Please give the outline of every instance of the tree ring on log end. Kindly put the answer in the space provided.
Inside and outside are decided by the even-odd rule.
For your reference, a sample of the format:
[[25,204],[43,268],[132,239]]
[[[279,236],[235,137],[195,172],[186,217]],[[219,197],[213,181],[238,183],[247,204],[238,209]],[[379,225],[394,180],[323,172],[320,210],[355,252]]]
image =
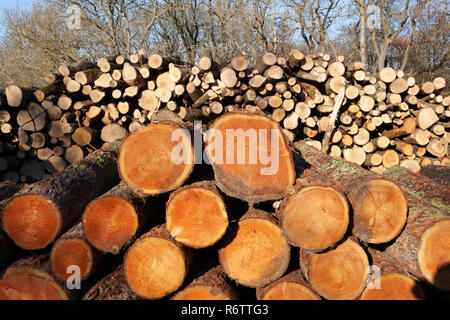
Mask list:
[[357,184],[351,192],[349,199],[352,206],[354,217],[354,226],[353,231],[354,235],[363,241],[376,244],[385,243],[390,241],[399,235],[406,223],[407,217],[408,205],[406,197],[400,187],[392,181],[385,179],[368,179]]
[[346,199],[344,195],[332,188],[320,186],[312,186],[301,189],[288,199],[282,210],[281,219],[281,224],[291,244],[311,251],[320,251],[328,248],[332,246],[343,238],[348,228],[349,222],[349,207]]
[[421,245],[418,254],[418,263],[421,271],[424,276],[430,283],[439,288],[445,290],[450,290],[450,220],[446,220],[437,222],[427,229],[424,232],[421,237]]
[[405,275],[398,273],[387,273],[389,274],[382,275],[378,278],[371,281],[368,286],[361,295],[360,300],[418,300],[425,299],[425,295],[422,288],[418,284],[417,282]]
[[269,289],[260,300],[320,300],[321,298],[313,291],[307,287],[299,283],[294,282],[290,281],[284,281],[276,284]]
[[221,291],[211,286],[205,285],[190,285],[184,289],[173,296],[171,300],[231,300],[231,298],[226,295]]
[[27,250],[41,249],[52,243],[62,229],[61,215],[59,211],[52,202],[42,195],[27,194],[14,197],[6,204],[2,212],[2,225],[3,229],[14,242],[21,248]]
[[158,237],[147,237],[136,241],[128,251],[124,260],[124,271],[126,280],[131,290],[140,297],[146,299],[159,299],[177,290],[182,284],[187,273],[184,255],[181,249],[171,241]]

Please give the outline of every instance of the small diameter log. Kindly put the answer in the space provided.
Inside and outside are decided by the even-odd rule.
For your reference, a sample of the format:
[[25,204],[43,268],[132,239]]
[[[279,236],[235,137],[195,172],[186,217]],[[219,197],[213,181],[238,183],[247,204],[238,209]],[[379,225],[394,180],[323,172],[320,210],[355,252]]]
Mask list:
[[116,143],[104,150],[95,151],[77,163],[71,166],[59,174],[48,178],[26,187],[9,199],[2,209],[1,223],[3,229],[14,242],[20,247],[27,250],[31,250],[44,248],[55,240],[57,236],[75,222],[81,215],[86,205],[94,198],[105,192],[118,183],[118,175],[116,165],[119,144]]
[[88,279],[94,272],[101,261],[102,257],[101,253],[91,246],[85,236],[83,231],[82,224],[78,223],[62,235],[53,245],[50,254],[50,268],[57,279],[65,283],[69,277],[73,275],[73,270],[71,266],[76,266],[80,268],[80,280],[82,281]]
[[281,277],[287,269],[290,258],[290,246],[286,237],[283,231],[275,221],[270,213],[263,211],[254,209],[250,209],[247,213],[242,216],[238,223],[225,237],[226,243],[219,251],[219,261],[229,278],[244,286],[256,288],[263,287]]
[[97,250],[108,253],[117,254],[126,249],[136,238],[139,234],[143,225],[149,216],[145,204],[147,199],[132,191],[123,181],[103,195],[91,201],[86,207],[82,216],[82,223],[84,232],[87,239]]
[[125,183],[136,192],[146,195],[152,195],[167,192],[179,188],[190,175],[194,166],[194,149],[191,141],[190,126],[177,122],[160,122],[158,123],[151,123],[143,128],[128,135],[121,144],[118,159],[118,168],[120,176]]
[[425,294],[420,284],[403,270],[397,266],[397,262],[391,258],[374,249],[369,248],[369,252],[372,260],[372,273],[368,283],[359,300],[420,300],[425,299]]
[[218,266],[211,269],[201,276],[192,281],[191,283],[182,290],[176,293],[170,300],[238,300],[239,296],[236,289],[236,286],[228,279],[221,266]]
[[[313,166],[312,170],[316,172],[318,177],[331,184],[336,189],[344,192],[348,198],[353,210],[353,234],[357,236],[362,241],[370,243],[383,243],[388,242],[399,235],[405,224],[408,208],[408,204],[405,196],[401,188],[394,182],[363,169],[359,166],[337,159],[324,155],[320,156],[318,152],[304,143],[299,142],[295,144],[297,150],[301,152],[301,157]],[[296,153],[295,158],[300,157]]]
[[302,274],[302,270],[295,270],[263,288],[257,288],[257,299],[260,300],[319,300],[322,298],[317,295],[314,291],[305,280]]
[[283,201],[278,212],[280,223],[289,241],[292,245],[312,251],[320,251],[331,247],[343,238],[349,226],[349,207],[346,199],[344,195],[338,191],[330,187],[314,185],[314,181],[308,181],[304,177],[295,184],[298,191]]
[[344,242],[333,249],[322,253],[313,253],[303,249],[300,250],[300,264],[303,274],[314,291],[326,299],[331,300],[353,300],[358,298],[366,286],[366,283],[369,276],[369,262],[367,254],[357,242],[349,238]]
[[140,300],[131,290],[128,286],[125,278],[122,264],[116,270],[102,279],[96,284],[83,296],[82,300]]
[[210,135],[205,137],[206,145],[205,150],[214,170],[217,185],[225,194],[250,202],[257,202],[271,200],[276,200],[282,198],[294,183],[295,173],[291,152],[286,139],[279,124],[269,117],[262,114],[237,112],[232,112],[221,116],[214,121],[210,127]]
[[0,300],[69,300],[68,290],[51,275],[49,266],[48,255],[32,255],[17,261],[8,267],[0,280]]
[[204,248],[212,245],[219,241],[225,233],[228,226],[228,217],[224,203],[213,182],[211,181],[202,181],[179,189],[172,193],[167,203],[166,212],[166,218],[167,228],[171,236],[177,241],[189,247],[196,248]]
[[171,238],[167,230],[163,224],[152,229],[137,240],[130,248],[127,252],[124,259],[124,274],[129,287],[136,295],[142,298],[151,300],[162,298],[179,289],[183,282],[187,274],[190,264],[190,254],[186,248]]
[[388,131],[383,131],[383,136],[387,137],[387,138],[391,139],[411,134],[415,131],[416,127],[416,122],[414,118],[408,118],[406,119],[405,119],[401,127],[392,129]]

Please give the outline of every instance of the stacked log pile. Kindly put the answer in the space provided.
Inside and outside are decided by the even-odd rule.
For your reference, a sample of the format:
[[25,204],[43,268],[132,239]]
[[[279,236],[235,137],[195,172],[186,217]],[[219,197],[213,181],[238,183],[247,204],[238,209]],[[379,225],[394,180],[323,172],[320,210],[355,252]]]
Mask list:
[[244,52],[225,61],[214,61],[209,51],[204,52],[196,65],[187,64],[175,57],[164,57],[158,54],[147,55],[141,51],[129,57],[117,56],[100,58],[97,63],[82,61],[75,65],[61,65],[57,71],[45,77],[49,84],[43,88],[37,89],[12,85],[0,92],[0,170],[3,179],[15,182],[35,182],[47,176],[61,171],[67,166],[80,160],[91,152],[144,126],[152,120],[197,120],[210,121],[227,112],[241,110],[264,112],[281,124],[287,137],[292,141],[307,140],[312,146],[380,173],[391,166],[399,164],[415,172],[428,165],[448,165],[448,123],[450,99],[443,77],[421,84],[416,83],[414,77],[387,67],[377,74],[367,73],[360,62],[347,62],[343,56],[332,57],[328,54],[305,55],[298,50],[292,50],[288,57],[278,57],[272,53],[265,53],[250,64],[250,59]]
[[[2,202],[0,244],[0,260],[11,262],[14,249],[23,249],[22,256],[4,268],[0,282],[0,299],[83,299],[87,300],[148,299],[262,299],[425,299],[430,292],[434,294],[450,290],[450,250],[450,191],[446,185],[409,171],[407,177],[393,167],[383,175],[367,170],[356,164],[332,157],[310,146],[305,141],[290,144],[279,123],[262,112],[241,112],[225,113],[209,124],[208,131],[189,122],[162,121],[153,122],[52,176],[24,188]],[[76,273],[81,281],[78,289],[72,287]],[[106,259],[116,257],[112,270]]]

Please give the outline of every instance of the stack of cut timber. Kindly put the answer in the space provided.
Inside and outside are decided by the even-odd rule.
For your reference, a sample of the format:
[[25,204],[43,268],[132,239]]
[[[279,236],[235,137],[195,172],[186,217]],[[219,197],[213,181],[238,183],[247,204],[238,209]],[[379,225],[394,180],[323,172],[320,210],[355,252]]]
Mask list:
[[390,168],[383,176],[352,163],[329,156],[303,142],[290,144],[279,123],[264,113],[242,112],[225,113],[203,128],[197,128],[191,123],[167,121],[153,122],[66,168],[60,173],[30,185],[7,197],[1,204],[0,260],[5,268],[0,281],[0,299],[70,299],[101,300],[170,298],[174,300],[211,299],[295,299],[423,299],[450,290],[450,250],[450,189],[446,185],[401,167]]
[[78,161],[104,144],[123,138],[154,120],[210,121],[225,113],[238,110],[262,111],[280,123],[289,141],[307,140],[309,144],[330,154],[358,164],[379,173],[394,165],[400,165],[416,172],[428,165],[449,165],[448,153],[450,100],[445,79],[440,77],[419,85],[412,76],[388,67],[375,74],[366,73],[361,63],[348,61],[342,56],[331,56],[325,53],[306,55],[294,48],[287,57],[281,57],[269,52],[255,58],[255,63],[251,65],[245,51],[223,61],[215,61],[210,51],[205,51],[194,66],[174,57],[167,57],[156,54],[147,55],[142,51],[128,57],[118,56],[103,57],[96,62],[82,61],[74,65],[61,65],[56,72],[45,75],[49,85],[39,89],[12,85],[0,91],[0,171],[3,180],[10,180],[16,183],[34,182],[61,171],[68,165]]

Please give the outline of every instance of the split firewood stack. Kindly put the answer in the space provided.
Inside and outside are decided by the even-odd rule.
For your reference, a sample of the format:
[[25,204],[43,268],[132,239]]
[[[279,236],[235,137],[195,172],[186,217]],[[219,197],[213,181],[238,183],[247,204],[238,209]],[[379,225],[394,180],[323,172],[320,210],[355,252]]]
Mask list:
[[0,258],[1,264],[0,299],[75,299],[96,300],[171,299],[175,300],[280,299],[410,299],[443,298],[450,289],[450,213],[450,190],[447,185],[395,165],[382,175],[341,159],[334,158],[310,146],[304,141],[290,143],[279,122],[261,112],[238,111],[226,113],[204,126],[196,126],[193,122],[167,121],[153,122],[89,155],[55,175],[13,191],[1,204]]
[[176,57],[167,57],[156,54],[147,55],[142,51],[128,57],[119,56],[103,57],[96,62],[82,61],[74,65],[61,65],[56,72],[45,75],[49,85],[39,89],[12,85],[0,92],[0,171],[3,180],[18,182],[34,182],[62,170],[67,166],[80,160],[103,145],[125,137],[153,120],[213,120],[223,113],[239,110],[264,112],[280,123],[290,141],[306,140],[311,145],[332,155],[356,163],[379,173],[394,165],[400,165],[415,172],[428,165],[448,165],[448,124],[450,99],[444,78],[436,78],[431,82],[417,83],[412,75],[387,67],[377,74],[365,72],[361,63],[346,61],[344,57],[325,54],[306,55],[295,49],[286,57],[279,57],[269,52],[259,57],[248,57],[244,52],[222,62],[214,61],[210,51],[204,51],[196,65],[187,64]]

